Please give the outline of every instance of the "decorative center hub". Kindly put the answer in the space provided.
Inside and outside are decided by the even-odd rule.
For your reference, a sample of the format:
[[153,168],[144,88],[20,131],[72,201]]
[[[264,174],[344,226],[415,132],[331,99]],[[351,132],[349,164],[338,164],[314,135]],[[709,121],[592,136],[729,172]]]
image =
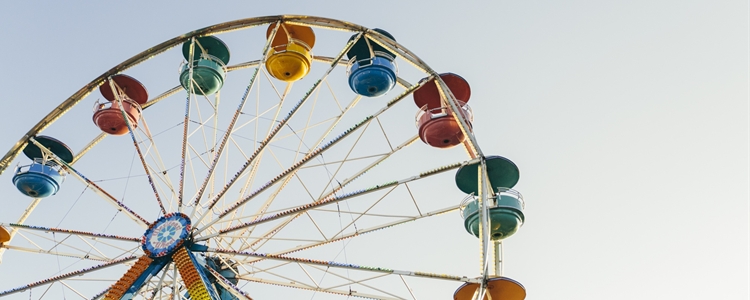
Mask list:
[[151,258],[158,258],[170,255],[179,247],[180,247],[189,236],[191,228],[191,222],[187,215],[180,213],[170,213],[163,216],[153,223],[150,226],[146,231],[141,241],[143,251]]

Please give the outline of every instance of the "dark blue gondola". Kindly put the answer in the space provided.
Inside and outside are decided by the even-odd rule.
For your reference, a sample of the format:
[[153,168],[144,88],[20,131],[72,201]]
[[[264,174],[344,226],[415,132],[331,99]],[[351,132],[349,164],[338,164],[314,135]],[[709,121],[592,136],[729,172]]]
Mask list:
[[[49,159],[42,150],[33,143],[29,142],[24,150],[24,154],[32,160],[31,164],[18,167],[12,180],[14,184],[20,192],[27,196],[34,198],[43,198],[51,196],[58,192],[64,179],[64,172],[61,167],[54,161]],[[65,144],[53,138],[44,136],[38,136],[34,139],[66,163],[72,162],[73,158],[73,153]]]
[[[397,68],[395,62],[395,55],[373,41],[363,37],[358,40],[347,53],[349,61],[348,71],[349,77],[349,85],[354,92],[360,95],[368,97],[376,97],[381,96],[389,91],[395,86],[397,78]],[[375,28],[372,30],[394,40],[393,36],[384,30]],[[350,40],[356,38],[355,34]]]

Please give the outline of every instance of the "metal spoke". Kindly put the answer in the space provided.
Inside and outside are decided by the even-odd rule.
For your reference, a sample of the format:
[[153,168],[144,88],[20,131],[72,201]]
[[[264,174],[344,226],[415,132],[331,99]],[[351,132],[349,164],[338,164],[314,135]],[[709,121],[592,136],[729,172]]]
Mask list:
[[[292,174],[311,160],[347,136],[361,127],[369,123],[373,119],[386,111],[396,103],[404,98],[426,82],[421,82],[420,84],[412,86],[401,94],[392,100],[384,107],[372,115],[368,116],[362,121],[349,128],[338,136],[324,145],[307,154],[303,159],[297,162],[290,168],[280,174],[247,197],[235,203],[219,215],[219,217],[210,222],[206,225],[198,230],[197,233],[200,233],[217,222],[222,218],[253,198],[256,195],[262,192],[282,179]],[[416,137],[404,145],[404,147],[416,140]],[[310,95],[311,91],[306,94],[305,99]],[[353,179],[364,173],[363,171]],[[218,196],[214,202],[218,201]],[[291,112],[289,116],[293,114]],[[198,224],[201,222],[195,222]]]
[[78,171],[51,152],[33,138],[28,140],[33,143],[38,147],[49,153],[50,157],[67,171],[85,184],[99,195],[117,208],[118,210],[123,211],[133,220],[144,228],[151,224],[122,203],[113,196],[105,191]]
[[80,236],[86,236],[96,238],[111,239],[115,240],[135,242],[139,243],[141,238],[119,236],[89,232],[75,230],[55,228],[38,226],[19,224],[13,223],[0,223],[0,226],[6,226],[19,229],[26,230],[30,230],[46,232],[56,232],[61,233],[72,234]]
[[[437,210],[417,216],[411,217],[400,217],[404,219],[386,223],[379,225],[357,230],[356,232],[338,236],[334,236],[327,240],[321,241],[314,241],[305,245],[301,245],[281,251],[272,253],[275,255],[284,255],[332,243],[341,241],[373,232],[407,223],[428,217],[436,216],[451,212],[458,210],[458,205]],[[275,240],[284,240],[277,238],[273,238]],[[266,239],[272,239],[270,238],[263,238]],[[261,239],[260,237],[255,239]]]
[[320,288],[318,289],[306,287],[296,282],[288,282],[271,280],[246,276],[244,276],[239,279],[252,282],[272,285],[291,288],[306,290],[317,292],[321,292],[338,295],[344,296],[348,296],[359,297],[368,299],[389,300],[401,300],[400,298],[384,297],[377,295],[362,293],[356,291],[336,289],[324,289]]
[[151,298],[153,300],[157,293],[161,292],[165,277],[168,273],[169,268],[170,268],[172,263],[170,262],[164,268],[157,284],[153,291]]
[[452,281],[478,283],[480,279],[469,278],[465,276],[461,276],[415,271],[399,270],[380,267],[366,266],[329,261],[325,261],[312,259],[291,257],[266,253],[260,253],[208,248],[205,252],[253,257],[276,261],[297,263],[309,265],[313,265],[339,269],[348,269],[362,271],[385,274],[391,274],[415,277],[438,279]]
[[0,247],[11,250],[15,251],[32,253],[45,254],[61,257],[76,258],[76,259],[96,261],[110,261],[111,259],[105,257],[92,255],[88,254],[78,254],[47,250],[30,248],[23,247],[10,245],[2,245]]
[[[204,181],[197,193],[193,205],[197,207],[208,183],[222,154],[228,138],[233,131],[237,120],[245,105],[247,99],[254,84],[261,65],[266,60],[265,55],[258,64],[255,69],[248,85],[238,107],[233,116],[221,142],[217,151],[215,150],[214,159],[209,168],[208,173],[205,177]],[[262,53],[267,53],[272,41],[274,38],[279,27],[277,21],[277,26],[272,31],[263,48]]]
[[196,238],[197,242],[203,241],[221,234],[238,230],[248,227],[272,221],[280,218],[302,213],[305,211],[322,206],[342,201],[347,199],[366,194],[376,191],[388,188],[404,183],[421,179],[450,170],[452,170],[469,163],[470,161],[448,165],[424,172],[409,178],[387,182],[368,188],[345,194],[338,196],[332,195],[324,198],[316,202],[294,208],[260,218],[254,221],[244,223],[222,230],[218,233]]
[[34,287],[41,286],[59,281],[68,278],[76,276],[80,276],[84,274],[96,271],[127,262],[133,260],[137,258],[136,256],[131,256],[112,261],[92,267],[87,268],[59,275],[29,284],[15,288],[6,291],[0,292],[0,296],[5,296],[16,293],[21,292]]
[[[290,174],[286,176],[284,180],[275,191],[258,210],[255,215],[255,218],[260,217],[267,210],[286,184],[290,181],[293,176],[296,176],[297,171],[303,168],[301,165],[300,168],[293,170]],[[344,115],[358,103],[362,96],[356,96],[354,100],[340,113],[319,138],[312,147],[317,147],[324,141],[325,137],[331,133],[335,126],[339,124]],[[294,159],[296,160],[304,140],[304,135],[307,131],[305,130],[300,140]],[[308,118],[308,124],[313,112],[311,110],[311,114]],[[253,245],[248,245],[249,247]]]
[[[280,121],[264,139],[260,144],[251,157],[240,169],[233,178],[229,180],[229,181],[222,190],[208,205],[207,210],[208,212],[217,203],[229,187],[231,187],[239,175],[243,173],[252,162],[265,148],[275,136],[287,123],[296,113],[299,109],[310,97],[314,91],[318,88],[320,84],[333,69],[334,69],[338,62],[354,44],[355,40],[353,40],[348,42],[344,49],[342,50],[321,79],[318,79],[313,85],[313,86],[293,108],[289,112],[287,116]],[[200,224],[201,219],[195,224]],[[228,213],[223,213],[222,216],[226,215]]]
[[[35,198],[32,202],[26,209],[19,219],[16,223],[19,224],[23,224],[26,220],[31,214],[41,201],[41,198]],[[18,230],[18,228],[13,228],[9,233],[9,240],[4,244],[9,244],[11,240],[12,241]],[[0,265],[2,262],[2,257],[4,253],[7,249],[5,248],[0,247]]]
[[205,267],[214,277],[218,279],[217,282],[228,291],[236,297],[241,299],[252,300],[252,298],[239,288],[233,284],[227,279],[219,273],[210,267]]
[[163,203],[157,190],[145,159],[143,154],[141,150],[135,135],[134,127],[131,123],[130,119],[125,111],[122,103],[123,99],[118,91],[120,87],[116,87],[114,80],[110,77],[108,79],[109,85],[116,100],[119,104],[120,111],[127,127],[134,146],[141,162],[146,176],[156,198],[158,204],[161,210],[162,214],[166,214],[166,210],[164,207]]

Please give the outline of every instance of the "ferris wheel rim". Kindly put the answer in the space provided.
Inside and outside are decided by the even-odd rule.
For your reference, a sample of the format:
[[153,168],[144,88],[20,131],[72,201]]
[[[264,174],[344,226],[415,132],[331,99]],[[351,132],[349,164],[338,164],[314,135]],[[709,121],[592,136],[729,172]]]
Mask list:
[[[242,19],[220,23],[189,32],[175,37],[152,47],[135,55],[103,73],[71,95],[38,122],[14,144],[0,160],[0,175],[4,172],[21,152],[27,144],[28,139],[35,136],[43,131],[92,92],[104,83],[110,77],[121,73],[153,57],[179,45],[192,38],[248,28],[276,22],[282,22],[299,23],[317,27],[354,32],[363,32],[374,38],[381,38],[386,36],[372,29],[353,23],[330,18],[302,15],[272,15]],[[417,56],[398,42],[392,41],[392,45],[403,51],[399,54],[413,58],[408,61],[433,76],[439,75]]]

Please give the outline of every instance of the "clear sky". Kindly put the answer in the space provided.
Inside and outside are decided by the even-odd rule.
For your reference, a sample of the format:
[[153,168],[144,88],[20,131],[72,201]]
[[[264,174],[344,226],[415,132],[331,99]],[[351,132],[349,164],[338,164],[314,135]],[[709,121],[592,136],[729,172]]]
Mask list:
[[[484,153],[507,156],[520,166],[522,180],[517,187],[527,201],[526,225],[505,243],[505,275],[523,283],[530,299],[748,299],[748,1],[722,1],[424,1],[395,1],[323,3],[319,1],[274,1],[173,2],[7,1],[0,10],[0,88],[3,92],[0,145],[4,154],[30,127],[79,88],[113,66],[150,47],[178,35],[216,23],[257,16],[295,14],[329,17],[367,26],[385,28],[436,71],[459,73],[470,82],[475,115],[474,130]],[[447,244],[466,243],[454,258],[437,261],[427,271],[457,270],[476,277],[477,262],[461,258],[478,255],[479,243],[464,232],[456,214],[432,228],[444,234],[433,236]],[[6,171],[0,180],[5,209],[0,209],[0,222],[14,222],[30,199],[20,196],[11,183],[12,172]],[[0,264],[0,283],[16,276],[45,279],[50,273],[30,261],[26,264]],[[394,248],[412,248],[429,253],[441,243],[423,247],[410,243],[406,232],[391,231]],[[58,195],[41,203],[45,206],[66,196]],[[396,258],[385,267],[401,268]],[[251,295],[256,299],[276,299],[268,295]],[[28,294],[17,294],[8,298],[28,299]],[[450,292],[433,299],[450,299]],[[88,115],[81,123],[91,126]],[[80,189],[66,194],[76,197]]]

